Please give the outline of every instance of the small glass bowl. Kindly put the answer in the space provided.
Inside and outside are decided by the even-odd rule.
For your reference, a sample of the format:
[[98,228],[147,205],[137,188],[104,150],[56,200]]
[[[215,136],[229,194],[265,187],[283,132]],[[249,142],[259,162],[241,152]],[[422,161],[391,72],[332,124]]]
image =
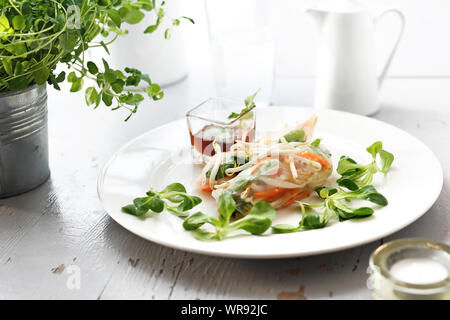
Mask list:
[[[245,106],[242,102],[221,98],[210,98],[187,112],[186,116],[190,139],[191,143],[191,147],[194,163],[205,163],[215,154],[214,145],[218,146],[224,152],[229,150],[236,140],[254,141],[255,136],[256,124],[255,105],[242,114],[241,111]],[[229,118],[233,112],[237,116],[233,118]]]
[[373,299],[381,300],[414,300],[419,299],[446,300],[450,299],[450,246],[440,243],[424,239],[414,238],[409,238],[391,241],[377,248],[372,254],[370,259],[368,272],[371,273],[366,285],[372,290]]

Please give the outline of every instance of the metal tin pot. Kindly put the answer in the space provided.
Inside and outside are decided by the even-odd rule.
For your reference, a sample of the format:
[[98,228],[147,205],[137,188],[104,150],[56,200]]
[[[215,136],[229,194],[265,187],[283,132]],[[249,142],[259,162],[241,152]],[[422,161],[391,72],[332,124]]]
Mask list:
[[16,195],[33,189],[46,181],[50,175],[50,171],[48,161],[48,140],[47,117],[47,94],[45,85],[34,85],[23,90],[14,92],[0,93],[0,198]]

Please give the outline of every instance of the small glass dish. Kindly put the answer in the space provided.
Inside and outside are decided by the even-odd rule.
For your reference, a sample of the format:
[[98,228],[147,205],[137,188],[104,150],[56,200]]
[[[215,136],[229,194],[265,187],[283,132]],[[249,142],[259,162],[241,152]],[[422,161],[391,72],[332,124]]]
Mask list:
[[[215,153],[214,145],[220,148],[221,152],[226,152],[238,140],[244,140],[248,142],[254,141],[255,137],[256,123],[255,104],[244,112],[240,112],[246,107],[242,102],[221,98],[210,98],[187,112],[186,116],[190,139],[193,159],[195,163],[206,163]],[[233,113],[235,117],[230,117]]]
[[450,246],[440,243],[424,239],[414,238],[402,239],[392,241],[381,246],[373,252],[370,259],[368,272],[370,276],[367,282],[368,287],[372,290],[372,295],[374,299],[391,300],[446,300],[450,299]]

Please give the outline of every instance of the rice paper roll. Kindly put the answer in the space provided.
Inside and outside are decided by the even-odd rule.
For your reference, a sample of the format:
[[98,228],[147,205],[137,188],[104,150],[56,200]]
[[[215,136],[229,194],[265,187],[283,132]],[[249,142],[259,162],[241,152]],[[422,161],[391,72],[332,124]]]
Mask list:
[[264,137],[252,143],[242,141],[238,141],[231,147],[229,152],[223,153],[219,150],[205,167],[199,180],[199,185],[209,187],[201,189],[212,193],[213,197],[217,199],[225,190],[231,191],[236,199],[247,208],[261,200],[268,201],[276,208],[290,205],[296,200],[306,197],[317,188],[325,184],[332,171],[332,163],[330,157],[330,153],[317,142],[311,142],[317,120],[317,116],[313,116],[301,124],[288,125],[277,132]]

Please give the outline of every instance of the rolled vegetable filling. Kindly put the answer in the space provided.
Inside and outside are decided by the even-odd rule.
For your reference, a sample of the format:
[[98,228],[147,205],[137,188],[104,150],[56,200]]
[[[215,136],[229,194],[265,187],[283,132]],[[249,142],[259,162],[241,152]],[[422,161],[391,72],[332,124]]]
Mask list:
[[200,178],[200,188],[204,191],[212,192],[212,196],[217,199],[225,190],[231,191],[233,195],[242,204],[241,208],[249,208],[257,202],[263,200],[271,203],[275,208],[286,207],[306,197],[317,188],[324,185],[333,170],[329,152],[320,145],[320,140],[311,141],[317,119],[316,115],[312,116],[305,122],[299,125],[287,126],[275,134],[263,137],[255,142],[238,141],[231,147],[230,151],[216,154],[205,167]]

